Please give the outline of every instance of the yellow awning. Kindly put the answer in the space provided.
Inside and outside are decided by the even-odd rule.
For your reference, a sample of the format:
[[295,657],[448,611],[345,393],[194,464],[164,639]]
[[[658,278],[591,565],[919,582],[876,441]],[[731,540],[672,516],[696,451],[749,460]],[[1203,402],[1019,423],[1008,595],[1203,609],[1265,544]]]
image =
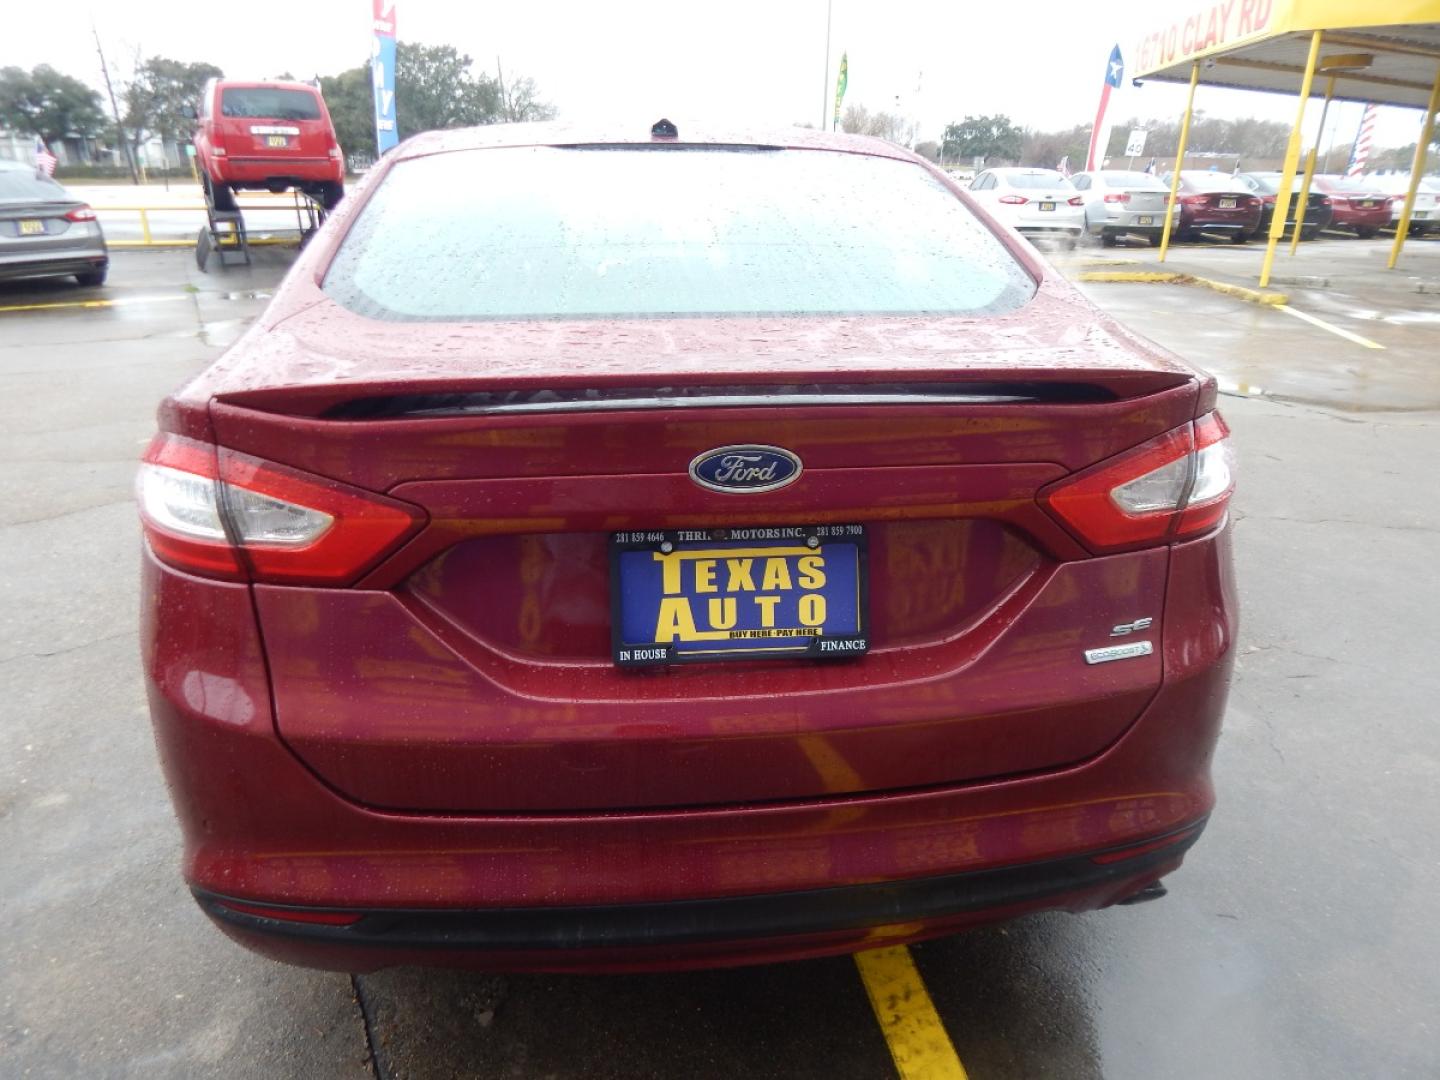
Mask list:
[[[1143,35],[1126,57],[1135,79],[1188,82],[1193,61],[1204,60],[1204,84],[1294,94],[1304,71],[1312,32],[1326,31],[1319,71],[1336,75],[1335,96],[1340,99],[1424,108],[1440,64],[1440,0],[1218,0],[1189,15],[1180,17]],[[1336,60],[1338,65],[1327,70],[1327,60]]]

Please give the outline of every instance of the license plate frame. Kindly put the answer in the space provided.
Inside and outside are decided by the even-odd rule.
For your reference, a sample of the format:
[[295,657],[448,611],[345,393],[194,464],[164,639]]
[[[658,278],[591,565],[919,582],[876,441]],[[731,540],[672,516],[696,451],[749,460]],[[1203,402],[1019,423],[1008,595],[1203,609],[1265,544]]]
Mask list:
[[1038,205],[1041,212],[1055,211],[1057,207],[1057,203],[1054,201],[1040,201]]
[[1227,210],[1236,209],[1238,205],[1238,200],[1234,197],[1221,197],[1218,202],[1219,208]]
[[1139,215],[1137,221],[1138,225],[1146,226],[1154,224],[1154,215]]
[[[852,660],[864,656],[870,648],[868,530],[862,524],[843,524],[628,531],[612,533],[609,539],[611,660],[619,668],[665,667],[682,663],[791,660]],[[804,596],[825,596],[818,626],[799,626]],[[695,568],[686,573],[686,563],[714,562],[713,589],[700,592]],[[661,635],[662,601],[684,599],[683,611],[671,608],[671,638],[655,641]],[[719,601],[730,626],[717,630],[708,616],[710,603],[701,610],[696,600]],[[766,605],[741,606],[742,599],[779,595],[780,600],[768,605],[773,626],[760,625]],[[784,562],[787,588],[765,587],[771,580],[770,559]],[[674,557],[679,591],[665,592],[666,556]],[[743,574],[731,571],[728,560],[751,561]],[[684,638],[686,617],[697,638]],[[737,577],[751,588],[733,588]],[[823,581],[815,585],[814,571],[819,570]],[[819,566],[801,560],[820,557]],[[786,635],[785,630],[814,631]]]
[[47,231],[43,219],[19,219],[17,223],[17,236],[31,236],[44,235]]
[[265,136],[265,144],[268,149],[285,149],[289,145],[287,136],[278,134],[269,134]]

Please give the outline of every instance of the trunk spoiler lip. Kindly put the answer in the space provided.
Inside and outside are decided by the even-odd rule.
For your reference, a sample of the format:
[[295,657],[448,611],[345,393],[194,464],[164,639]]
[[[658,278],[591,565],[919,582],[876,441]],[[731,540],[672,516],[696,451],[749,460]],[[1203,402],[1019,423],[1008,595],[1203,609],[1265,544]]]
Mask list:
[[833,373],[839,377],[798,381],[793,371],[767,379],[748,372],[702,379],[637,375],[626,379],[409,379],[259,388],[214,395],[210,404],[274,415],[338,422],[393,420],[442,420],[670,410],[684,412],[713,409],[831,408],[1012,409],[1018,406],[1085,406],[1137,399],[1200,382],[1196,374],[1178,371],[1076,367],[1044,371],[974,370],[957,379],[954,372],[915,372]]

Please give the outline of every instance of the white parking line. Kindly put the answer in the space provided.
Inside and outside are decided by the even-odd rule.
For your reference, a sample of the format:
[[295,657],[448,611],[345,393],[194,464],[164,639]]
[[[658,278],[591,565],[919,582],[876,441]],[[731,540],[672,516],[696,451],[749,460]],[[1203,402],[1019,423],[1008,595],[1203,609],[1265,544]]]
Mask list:
[[1384,350],[1385,346],[1341,328],[1300,310],[1294,308],[1287,304],[1271,305],[1279,310],[1369,349]]

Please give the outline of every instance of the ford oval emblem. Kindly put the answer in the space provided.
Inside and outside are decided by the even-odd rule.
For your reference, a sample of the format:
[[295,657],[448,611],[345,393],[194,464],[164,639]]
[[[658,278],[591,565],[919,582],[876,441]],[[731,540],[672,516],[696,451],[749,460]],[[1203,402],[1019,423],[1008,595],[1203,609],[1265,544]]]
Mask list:
[[802,471],[801,460],[794,454],[778,447],[746,444],[721,447],[704,452],[694,458],[689,467],[690,476],[700,486],[724,493],[757,493],[775,490],[786,486],[798,479]]

